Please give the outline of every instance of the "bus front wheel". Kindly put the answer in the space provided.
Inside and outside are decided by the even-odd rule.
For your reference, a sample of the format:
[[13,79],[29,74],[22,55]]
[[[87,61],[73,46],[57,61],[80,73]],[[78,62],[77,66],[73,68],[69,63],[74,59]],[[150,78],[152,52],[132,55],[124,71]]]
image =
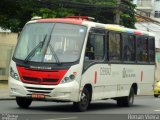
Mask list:
[[81,94],[81,97],[79,102],[74,102],[73,105],[76,110],[82,112],[87,110],[90,100],[89,95],[89,91],[88,90],[84,88]]
[[16,97],[16,101],[18,106],[21,108],[27,108],[31,105],[32,101],[32,99],[23,97]]

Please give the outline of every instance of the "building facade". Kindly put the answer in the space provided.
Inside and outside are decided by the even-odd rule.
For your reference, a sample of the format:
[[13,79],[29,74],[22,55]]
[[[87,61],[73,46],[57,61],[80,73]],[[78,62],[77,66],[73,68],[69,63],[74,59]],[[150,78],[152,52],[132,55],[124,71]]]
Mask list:
[[152,13],[154,4],[154,1],[152,0],[134,0],[134,2],[137,6],[137,13],[141,14],[142,15],[150,17]]
[[140,14],[154,19],[160,21],[160,0],[133,0],[133,3],[137,5],[137,13],[139,13]]
[[155,0],[154,3],[153,11],[154,17],[156,20],[160,21],[160,0]]

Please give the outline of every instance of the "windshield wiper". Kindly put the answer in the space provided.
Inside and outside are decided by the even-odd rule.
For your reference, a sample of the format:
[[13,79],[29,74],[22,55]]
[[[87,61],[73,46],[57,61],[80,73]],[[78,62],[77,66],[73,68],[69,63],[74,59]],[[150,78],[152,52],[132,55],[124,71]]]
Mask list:
[[39,42],[39,44],[33,49],[32,50],[27,56],[24,61],[25,62],[29,62],[27,61],[31,58],[29,57],[32,57],[35,52],[38,48],[42,48],[46,40],[47,35],[47,33],[44,37],[43,41]]
[[59,60],[59,59],[56,54],[51,44],[49,44],[50,49],[52,53],[52,54],[54,57],[57,63],[60,65],[61,63]]

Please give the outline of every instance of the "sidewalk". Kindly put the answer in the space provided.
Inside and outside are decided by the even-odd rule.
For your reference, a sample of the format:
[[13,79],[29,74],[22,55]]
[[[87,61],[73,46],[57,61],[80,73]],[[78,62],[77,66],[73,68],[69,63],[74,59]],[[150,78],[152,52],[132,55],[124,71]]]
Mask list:
[[8,82],[6,81],[0,81],[0,100],[11,100],[16,99],[14,97],[10,97],[9,94]]

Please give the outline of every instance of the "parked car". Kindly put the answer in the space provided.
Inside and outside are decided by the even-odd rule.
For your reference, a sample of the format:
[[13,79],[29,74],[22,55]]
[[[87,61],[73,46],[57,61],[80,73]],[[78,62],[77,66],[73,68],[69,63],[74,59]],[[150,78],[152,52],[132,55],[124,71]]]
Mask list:
[[158,97],[160,94],[160,81],[156,81],[154,85],[154,90],[153,88],[154,92],[154,97]]

